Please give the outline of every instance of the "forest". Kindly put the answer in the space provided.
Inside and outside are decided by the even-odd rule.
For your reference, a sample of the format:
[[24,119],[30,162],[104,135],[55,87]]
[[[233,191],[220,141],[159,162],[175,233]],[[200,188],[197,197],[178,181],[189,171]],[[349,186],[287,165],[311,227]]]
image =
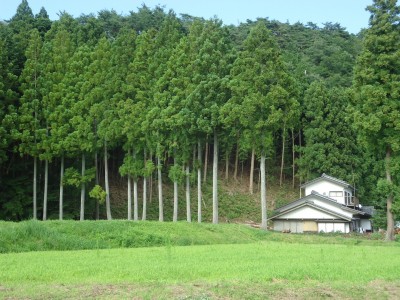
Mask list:
[[[400,218],[400,52],[399,7],[396,0],[376,0],[367,8],[371,15],[368,28],[354,35],[336,23],[325,23],[322,28],[311,22],[290,24],[264,18],[227,26],[216,18],[208,20],[185,14],[178,15],[161,7],[150,8],[144,5],[124,16],[112,10],[74,17],[63,10],[56,21],[51,21],[44,7],[34,15],[27,0],[22,0],[11,19],[0,23],[0,219],[16,221],[28,219],[100,219],[125,218],[129,220],[179,220],[183,209],[187,221],[202,221],[203,189],[209,184],[213,191],[206,195],[212,206],[212,223],[219,223],[218,184],[225,180],[238,181],[240,174],[246,173],[248,193],[253,194],[255,182],[260,186],[259,202],[261,227],[267,229],[267,219],[276,205],[269,200],[269,186],[273,184],[298,189],[300,184],[326,173],[351,183],[362,203],[376,207],[375,225],[387,229],[387,239],[393,239],[395,222]],[[117,197],[109,187],[120,184],[125,189],[118,192],[125,201],[127,216],[112,212]],[[172,215],[164,215],[164,205],[171,205]],[[171,203],[166,204],[165,193],[171,191]]]

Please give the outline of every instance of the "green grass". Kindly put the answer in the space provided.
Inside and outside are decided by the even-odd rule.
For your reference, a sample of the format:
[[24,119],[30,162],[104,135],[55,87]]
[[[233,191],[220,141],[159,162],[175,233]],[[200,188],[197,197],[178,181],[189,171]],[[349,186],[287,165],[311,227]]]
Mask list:
[[[380,234],[371,236],[318,234],[302,235],[277,233],[264,231],[237,224],[221,224],[217,225],[180,222],[175,223],[167,222],[136,222],[120,220],[108,221],[48,221],[44,222],[31,220],[17,223],[13,222],[0,222],[0,253],[57,250],[105,249],[116,248],[131,248],[173,245],[174,246],[220,244],[228,244],[249,243],[259,241],[273,241],[289,243],[324,244],[343,244],[352,245],[356,244],[382,246],[386,244],[381,240],[374,240],[370,238],[381,238]],[[389,245],[396,247],[400,245],[399,241]]]
[[115,220],[111,221],[50,221],[0,222],[0,299],[124,299],[128,298],[145,299],[269,299],[296,298],[300,299],[341,298],[371,299],[400,298],[400,242],[385,243],[379,235],[365,236],[357,234],[287,234],[264,231],[237,224],[221,224],[217,225],[180,222],[138,222]]
[[[240,299],[248,297],[252,298],[279,297],[295,291],[301,287],[306,289],[299,295],[306,297],[310,292],[327,293],[341,297],[358,296],[363,298],[373,284],[389,287],[392,292],[396,293],[400,292],[399,272],[400,266],[399,247],[376,247],[357,245],[283,243],[266,241],[247,244],[223,245],[210,245],[181,247],[169,246],[149,248],[35,252],[1,254],[0,259],[1,270],[0,275],[0,297],[43,298],[65,298],[69,292],[76,293],[76,297],[88,292],[87,298],[98,298],[92,294],[94,290],[103,289],[98,296],[106,298],[111,295],[144,298],[157,296],[157,298],[191,298],[202,299],[223,297]],[[371,290],[377,292],[377,288]]]

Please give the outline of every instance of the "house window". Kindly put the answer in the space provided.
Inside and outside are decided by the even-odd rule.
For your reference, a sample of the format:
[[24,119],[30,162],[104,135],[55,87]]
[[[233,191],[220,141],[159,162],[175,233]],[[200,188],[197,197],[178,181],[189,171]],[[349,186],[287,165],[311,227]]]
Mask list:
[[353,199],[351,193],[347,192],[345,192],[345,204],[348,205],[353,205],[354,203],[353,204]]
[[341,191],[330,191],[329,193],[329,197],[334,198],[342,198],[343,196],[343,192]]

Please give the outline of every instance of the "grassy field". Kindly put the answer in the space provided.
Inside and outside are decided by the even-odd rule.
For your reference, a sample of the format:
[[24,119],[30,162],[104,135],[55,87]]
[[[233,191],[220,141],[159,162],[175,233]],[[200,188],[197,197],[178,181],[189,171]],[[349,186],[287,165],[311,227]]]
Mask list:
[[[78,222],[68,221],[37,222],[30,221],[18,223],[0,222],[0,244],[3,254],[0,254],[0,299],[201,299],[316,299],[327,298],[350,299],[400,299],[400,242],[388,243],[362,236],[336,235],[300,235],[265,232],[241,225],[231,224],[212,225],[208,224],[166,223],[150,222],[138,223],[123,221]],[[131,234],[131,244],[125,242]]]

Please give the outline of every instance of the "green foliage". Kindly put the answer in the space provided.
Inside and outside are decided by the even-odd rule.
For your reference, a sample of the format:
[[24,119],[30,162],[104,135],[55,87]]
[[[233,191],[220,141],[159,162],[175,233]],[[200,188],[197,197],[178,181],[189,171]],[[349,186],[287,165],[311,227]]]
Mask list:
[[107,194],[106,193],[100,185],[95,185],[91,191],[89,191],[89,196],[94,199],[96,200],[101,204],[103,204],[105,202]]
[[136,159],[129,154],[125,156],[123,163],[120,167],[119,169],[119,173],[123,176],[129,175],[137,177],[138,176],[142,176],[144,172],[144,162],[140,159]]
[[174,165],[169,168],[169,172],[168,175],[171,180],[171,181],[175,182],[179,182],[179,183],[183,182],[183,181],[185,177],[185,173],[181,165],[177,164],[175,165]]
[[72,167],[65,169],[63,181],[65,185],[79,187],[84,183],[88,183],[92,181],[94,179],[96,170],[95,169],[95,168],[86,169],[85,171],[85,175],[83,177],[78,171],[78,170],[73,167]]

